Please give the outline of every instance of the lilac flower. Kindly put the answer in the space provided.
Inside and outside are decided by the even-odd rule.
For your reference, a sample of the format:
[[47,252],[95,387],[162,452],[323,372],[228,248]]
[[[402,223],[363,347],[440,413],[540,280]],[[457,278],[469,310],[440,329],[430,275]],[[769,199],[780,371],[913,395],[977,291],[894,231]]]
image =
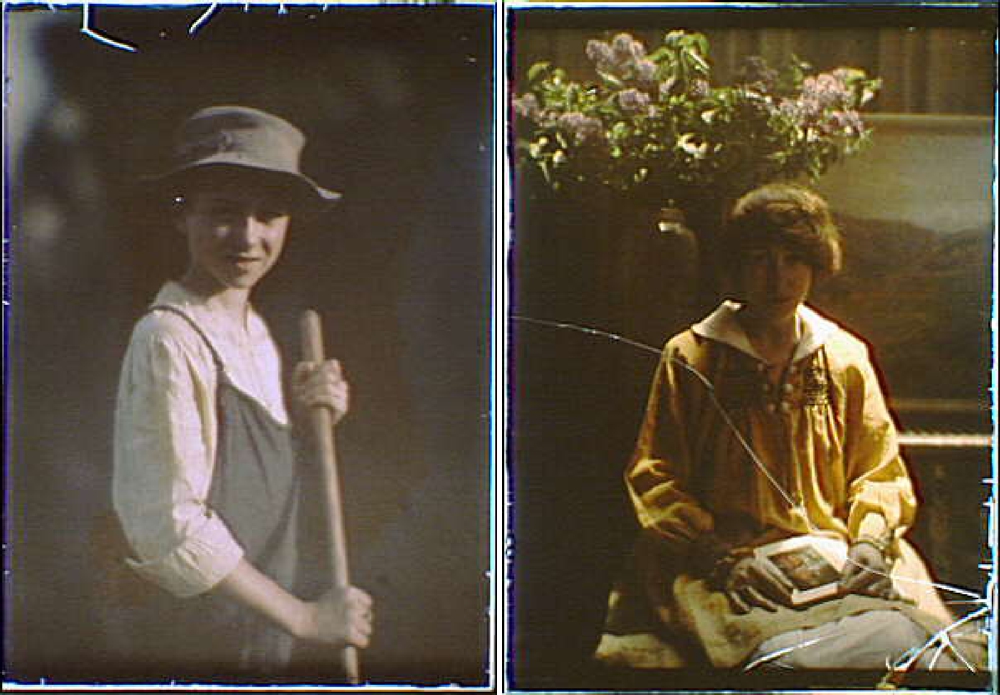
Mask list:
[[521,117],[529,119],[538,122],[541,112],[540,106],[536,96],[533,93],[529,92],[519,97],[514,99],[512,103],[516,114]]
[[641,43],[637,41],[630,35],[626,33],[620,33],[614,37],[611,44],[614,54],[615,60],[620,64],[624,64],[630,61],[635,61],[644,58],[646,54],[645,49]]
[[708,82],[704,80],[698,79],[693,81],[688,87],[688,91],[691,96],[695,98],[705,98],[709,96],[710,92],[710,87]]
[[828,119],[822,126],[825,134],[832,135],[857,136],[864,130],[864,124],[858,112],[850,110],[848,111],[833,111]]
[[804,99],[814,100],[824,109],[846,104],[850,96],[844,83],[831,74],[827,73],[805,78],[802,85],[802,94]]
[[734,83],[717,87],[708,64],[674,65],[668,63],[676,51],[702,51],[703,38],[687,40],[679,30],[664,37],[664,47],[649,55],[643,43],[628,32],[612,33],[585,41],[586,67],[599,72],[591,81],[572,80],[562,71],[536,69],[532,74],[547,76],[532,93],[515,93],[512,106],[529,145],[518,150],[523,160],[541,168],[551,186],[569,189],[580,184],[606,185],[616,190],[641,192],[653,188],[673,190],[677,185],[735,187],[738,182],[766,175],[780,164],[789,176],[821,174],[830,163],[859,149],[867,133],[858,111],[880,86],[861,70],[846,68],[817,73],[807,66],[792,64],[787,75],[774,69],[762,58],[749,58]]
[[641,82],[646,83],[651,83],[655,81],[657,66],[653,61],[646,59],[641,59],[636,62],[635,67],[637,79]]
[[644,113],[648,112],[650,104],[650,98],[648,94],[640,90],[633,88],[629,88],[618,93],[618,99],[619,105],[624,112],[636,114]]
[[615,36],[612,41],[611,46],[613,48],[615,55],[618,59],[623,59],[631,57],[631,46],[633,39],[628,33],[620,33]]
[[596,64],[597,68],[601,70],[605,70],[613,64],[615,59],[615,54],[610,45],[606,42],[592,39],[587,42],[586,49],[586,54],[589,59]]
[[630,51],[632,59],[637,62],[646,58],[646,50],[641,41],[633,40],[630,46]]
[[822,112],[822,107],[817,99],[805,96],[799,99],[784,98],[778,103],[777,111],[782,115],[788,117],[801,124],[807,121],[816,119]]
[[562,129],[572,134],[576,143],[581,144],[590,140],[599,138],[603,132],[603,125],[599,119],[582,114],[578,112],[569,112],[560,116],[558,120],[558,126]]
[[812,97],[804,97],[799,100],[799,107],[800,111],[805,118],[814,119],[821,115],[823,110],[823,106],[820,100]]
[[578,143],[599,139],[603,136],[604,130],[602,122],[598,118],[592,117],[585,117],[575,134]]
[[563,129],[569,131],[573,131],[579,128],[586,117],[584,114],[577,112],[568,112],[561,115],[558,120],[558,126]]
[[859,101],[859,105],[863,105],[874,99],[878,85],[878,80],[873,84],[865,79],[865,75],[864,71],[854,68],[848,68],[843,67],[833,70],[831,74],[840,84],[845,94],[845,105],[848,103],[846,99],[852,95],[857,96],[858,86],[860,81],[861,93],[858,97]]

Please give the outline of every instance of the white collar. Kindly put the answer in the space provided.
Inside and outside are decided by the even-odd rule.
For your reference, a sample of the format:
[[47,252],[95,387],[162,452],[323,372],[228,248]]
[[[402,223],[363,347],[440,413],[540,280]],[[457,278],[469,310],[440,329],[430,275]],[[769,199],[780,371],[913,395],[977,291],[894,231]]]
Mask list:
[[[726,300],[703,320],[693,325],[692,330],[697,334],[709,339],[726,344],[760,361],[764,361],[753,347],[737,317],[741,305],[730,300]],[[800,305],[796,313],[803,331],[792,358],[793,362],[813,353],[823,345],[829,337],[839,329],[838,325],[823,317],[812,309],[804,305]]]
[[252,341],[267,339],[269,335],[262,320],[251,305],[247,305],[246,327],[237,326],[230,318],[221,314],[220,310],[206,302],[204,297],[191,291],[178,281],[169,280],[164,284],[151,305],[162,304],[172,305],[187,311],[203,330],[215,337],[237,344],[241,343],[248,338]]
[[172,280],[168,280],[162,287],[154,300],[153,304],[163,304],[174,305],[182,307],[189,306],[197,306],[204,305],[204,299],[189,290],[179,282]]

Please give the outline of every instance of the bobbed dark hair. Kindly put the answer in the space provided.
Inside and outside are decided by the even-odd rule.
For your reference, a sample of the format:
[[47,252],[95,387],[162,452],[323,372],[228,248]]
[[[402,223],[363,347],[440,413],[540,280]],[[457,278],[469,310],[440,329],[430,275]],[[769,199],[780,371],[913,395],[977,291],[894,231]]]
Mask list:
[[720,267],[726,275],[731,275],[738,267],[741,258],[750,250],[773,244],[784,245],[801,254],[819,279],[829,278],[840,270],[842,258],[840,235],[826,201],[814,191],[796,184],[774,183],[761,186],[743,195],[732,207],[723,226],[718,245]]

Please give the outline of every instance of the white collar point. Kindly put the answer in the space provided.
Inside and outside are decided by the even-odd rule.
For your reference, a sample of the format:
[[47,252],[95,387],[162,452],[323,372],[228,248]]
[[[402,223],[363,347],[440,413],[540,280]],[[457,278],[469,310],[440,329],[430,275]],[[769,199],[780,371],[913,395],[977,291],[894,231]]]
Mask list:
[[[725,300],[709,315],[691,327],[693,332],[705,338],[726,344],[756,359],[761,359],[754,349],[737,317],[741,304],[731,300]],[[825,344],[829,337],[839,329],[838,325],[806,305],[801,305],[796,312],[802,327],[802,334],[793,360],[797,360],[814,352]]]

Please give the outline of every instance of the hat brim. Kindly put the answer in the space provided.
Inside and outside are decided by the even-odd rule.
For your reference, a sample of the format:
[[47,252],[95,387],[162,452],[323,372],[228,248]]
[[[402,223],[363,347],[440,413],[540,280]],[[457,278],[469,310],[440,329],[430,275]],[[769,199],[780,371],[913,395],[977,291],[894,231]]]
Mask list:
[[296,200],[309,205],[319,205],[324,207],[336,204],[343,198],[341,193],[322,187],[309,177],[297,172],[276,169],[242,161],[237,161],[224,157],[217,157],[203,160],[195,164],[144,177],[143,180],[147,185],[162,189],[166,194],[172,192],[165,190],[173,186],[178,189],[171,193],[183,193],[184,183],[204,177],[211,176],[213,172],[260,176],[262,180],[267,179],[282,183],[289,190],[296,194]]

